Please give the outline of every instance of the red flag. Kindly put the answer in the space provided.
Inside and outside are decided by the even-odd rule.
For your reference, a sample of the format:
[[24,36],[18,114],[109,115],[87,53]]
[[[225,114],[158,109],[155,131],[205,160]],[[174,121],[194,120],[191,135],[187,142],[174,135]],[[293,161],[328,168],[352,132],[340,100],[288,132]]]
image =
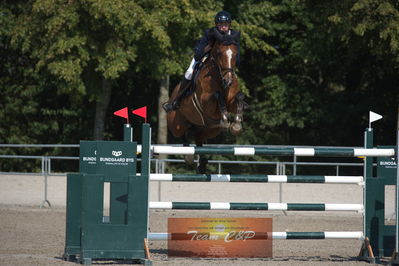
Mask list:
[[147,107],[145,106],[140,108],[139,108],[132,111],[132,113],[139,116],[144,118],[145,119],[145,123],[147,123]]
[[124,108],[114,112],[114,115],[122,117],[127,119],[127,123],[129,124],[128,111],[128,107],[126,107]]

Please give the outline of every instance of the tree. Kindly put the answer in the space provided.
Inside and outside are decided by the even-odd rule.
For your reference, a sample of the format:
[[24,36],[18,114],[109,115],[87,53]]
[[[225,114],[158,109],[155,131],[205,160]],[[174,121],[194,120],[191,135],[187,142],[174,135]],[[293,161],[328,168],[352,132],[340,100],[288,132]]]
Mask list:
[[129,68],[129,63],[134,61],[137,56],[137,44],[146,32],[153,32],[152,36],[157,37],[163,33],[158,31],[156,23],[151,23],[153,18],[136,2],[126,0],[117,2],[113,1],[84,0],[78,1],[59,1],[38,0],[27,2],[16,17],[15,24],[11,33],[11,43],[16,48],[27,54],[34,63],[32,71],[40,74],[40,79],[49,78],[57,80],[57,91],[69,93],[73,97],[87,97],[90,102],[96,102],[93,134],[95,139],[103,139],[104,121],[113,85],[118,77]]
[[[324,65],[324,72],[330,76],[329,82],[327,87],[334,100],[326,99],[323,103],[327,106],[325,116],[329,116],[331,130],[338,125],[343,124],[342,129],[335,132],[335,138],[342,143],[353,145],[353,137],[347,132],[360,132],[368,125],[368,111],[373,110],[384,115],[384,120],[380,121],[376,127],[377,143],[394,143],[399,92],[398,63],[398,40],[399,4],[395,1],[356,0],[358,1],[328,1],[322,5],[315,1],[312,5],[313,10],[322,10],[323,23],[319,23],[319,40],[326,40],[332,44],[326,45],[331,48],[330,53],[326,48],[325,42],[320,42],[319,49],[309,49],[318,56],[330,54]],[[360,118],[358,123],[353,123],[353,118]],[[362,145],[361,139],[357,142]],[[324,34],[320,34],[323,30]]]

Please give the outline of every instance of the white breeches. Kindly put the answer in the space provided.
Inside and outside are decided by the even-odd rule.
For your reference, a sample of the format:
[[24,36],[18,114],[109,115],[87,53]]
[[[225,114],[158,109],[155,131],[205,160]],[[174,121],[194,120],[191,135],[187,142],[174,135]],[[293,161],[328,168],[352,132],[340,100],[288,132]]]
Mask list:
[[185,75],[184,75],[187,80],[191,80],[192,78],[194,67],[196,63],[195,59],[193,58],[191,62],[189,67],[188,68],[185,73]]

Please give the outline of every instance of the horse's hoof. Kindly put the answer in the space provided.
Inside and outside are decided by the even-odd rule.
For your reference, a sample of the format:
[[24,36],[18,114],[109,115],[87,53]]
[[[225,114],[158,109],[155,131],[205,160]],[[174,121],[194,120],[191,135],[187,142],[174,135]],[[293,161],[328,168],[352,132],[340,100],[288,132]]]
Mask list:
[[236,116],[234,122],[236,124],[241,124],[243,120],[243,116],[239,114],[237,115]]
[[230,132],[234,135],[235,135],[239,134],[242,130],[242,124],[240,123],[233,123],[230,127]]
[[184,158],[186,164],[190,165],[194,163],[194,155],[185,155]]

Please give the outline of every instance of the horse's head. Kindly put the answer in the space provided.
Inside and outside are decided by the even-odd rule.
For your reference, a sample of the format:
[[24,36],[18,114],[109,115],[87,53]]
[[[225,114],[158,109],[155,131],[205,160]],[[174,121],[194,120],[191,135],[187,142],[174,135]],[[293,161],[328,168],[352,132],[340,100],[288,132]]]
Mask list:
[[222,34],[219,31],[215,30],[213,34],[215,40],[211,52],[212,59],[216,64],[218,68],[219,73],[222,80],[222,85],[224,89],[228,88],[233,83],[234,73],[234,68],[236,64],[236,57],[238,50],[238,40],[241,32],[236,32],[232,35]]

